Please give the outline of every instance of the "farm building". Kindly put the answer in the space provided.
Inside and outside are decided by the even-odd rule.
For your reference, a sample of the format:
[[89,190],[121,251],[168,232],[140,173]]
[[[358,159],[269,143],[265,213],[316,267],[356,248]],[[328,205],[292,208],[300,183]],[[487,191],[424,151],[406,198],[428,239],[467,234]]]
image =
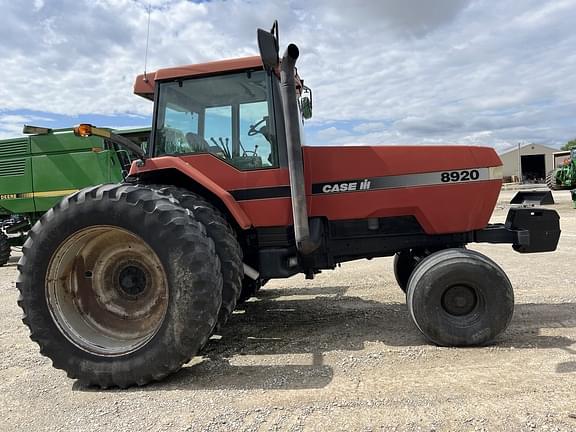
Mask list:
[[527,144],[502,153],[499,155],[503,163],[503,171],[504,181],[516,181],[519,179],[525,182],[545,182],[546,174],[554,168],[554,153],[558,152],[558,149],[538,144]]
[[554,168],[559,168],[561,167],[570,160],[570,151],[558,151],[553,154]]

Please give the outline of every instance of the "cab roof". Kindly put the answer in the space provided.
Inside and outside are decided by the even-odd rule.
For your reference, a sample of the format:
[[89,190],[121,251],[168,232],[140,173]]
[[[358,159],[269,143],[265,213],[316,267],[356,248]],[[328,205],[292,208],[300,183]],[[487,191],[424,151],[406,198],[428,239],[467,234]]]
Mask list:
[[199,64],[172,67],[158,70],[154,72],[138,75],[135,81],[134,88],[134,93],[148,99],[153,100],[154,94],[155,81],[194,77],[251,69],[256,69],[263,68],[262,60],[260,56],[249,57],[223,60]]

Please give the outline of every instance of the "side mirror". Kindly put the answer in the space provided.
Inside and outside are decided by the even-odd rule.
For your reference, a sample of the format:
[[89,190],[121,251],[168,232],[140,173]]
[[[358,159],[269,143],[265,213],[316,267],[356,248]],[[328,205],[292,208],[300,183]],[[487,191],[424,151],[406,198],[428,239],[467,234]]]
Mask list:
[[304,87],[302,95],[300,98],[300,108],[303,118],[307,120],[312,118],[312,110],[313,106],[312,101],[312,90],[308,87]]
[[[257,37],[260,54],[265,70],[274,70],[278,66],[279,62],[279,50],[277,38],[270,32],[261,29],[257,29]],[[276,28],[276,22],[275,25]]]

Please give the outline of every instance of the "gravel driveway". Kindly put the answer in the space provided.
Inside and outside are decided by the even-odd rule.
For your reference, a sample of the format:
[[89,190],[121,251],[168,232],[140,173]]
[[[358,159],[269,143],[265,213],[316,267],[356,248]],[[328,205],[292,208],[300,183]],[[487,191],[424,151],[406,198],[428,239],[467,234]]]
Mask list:
[[[202,357],[195,358],[179,373],[161,383],[123,391],[83,388],[50,365],[50,361],[41,356],[20,319],[15,286],[17,256],[0,273],[0,430],[22,430],[107,431],[171,430],[180,431],[356,430],[553,431],[576,431],[576,216],[567,191],[555,193],[563,231],[558,252],[523,256],[504,245],[472,246],[495,260],[506,270],[514,286],[517,306],[512,324],[493,346],[473,349],[438,348],[427,343],[410,320],[403,295],[393,279],[391,258],[349,263],[336,271],[323,273],[311,282],[299,277],[269,283],[258,296],[236,312],[221,338],[212,338]],[[493,221],[503,221],[506,213],[503,204],[495,212]],[[503,192],[502,202],[509,200],[513,192]]]

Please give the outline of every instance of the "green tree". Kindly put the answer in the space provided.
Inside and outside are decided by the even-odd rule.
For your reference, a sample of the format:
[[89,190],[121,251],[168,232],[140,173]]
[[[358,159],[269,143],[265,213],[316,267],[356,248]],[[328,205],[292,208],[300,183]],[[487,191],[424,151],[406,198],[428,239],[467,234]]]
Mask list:
[[561,147],[561,150],[570,150],[575,147],[576,147],[576,139],[572,139],[574,140],[569,141]]

